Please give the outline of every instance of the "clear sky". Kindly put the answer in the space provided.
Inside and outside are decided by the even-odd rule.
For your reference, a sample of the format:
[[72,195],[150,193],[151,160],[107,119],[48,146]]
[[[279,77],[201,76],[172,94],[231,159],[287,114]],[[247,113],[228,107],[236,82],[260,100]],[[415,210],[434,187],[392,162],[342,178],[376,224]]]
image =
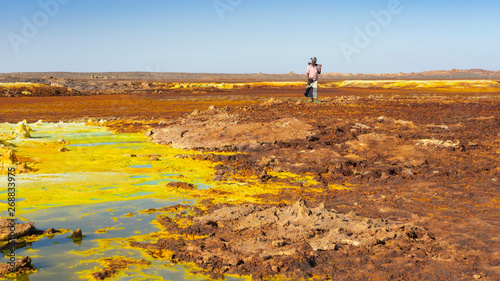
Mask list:
[[0,72],[72,71],[77,72],[135,71],[237,73],[304,73],[311,57],[316,56],[324,72],[361,73],[414,72],[437,70],[480,68],[490,70],[500,70],[500,0],[321,0],[311,1],[275,0],[15,0],[2,0],[0,12]]

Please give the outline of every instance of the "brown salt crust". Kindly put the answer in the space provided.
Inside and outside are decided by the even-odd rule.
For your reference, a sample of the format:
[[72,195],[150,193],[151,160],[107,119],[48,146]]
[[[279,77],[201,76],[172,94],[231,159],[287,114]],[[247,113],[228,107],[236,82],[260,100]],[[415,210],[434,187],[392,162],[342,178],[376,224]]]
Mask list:
[[[193,225],[183,228],[178,227],[172,219],[163,216],[159,221],[168,233],[184,235],[184,239],[161,239],[156,243],[144,243],[132,242],[130,246],[147,249],[151,257],[164,258],[164,249],[175,252],[170,258],[175,262],[193,262],[201,269],[200,273],[208,275],[212,278],[221,279],[226,274],[251,275],[254,280],[265,280],[277,275],[295,280],[303,280],[313,276],[318,280],[325,280],[329,278],[382,278],[388,280],[413,278],[433,280],[442,273],[449,277],[459,277],[473,266],[469,264],[456,263],[463,259],[464,252],[431,234],[427,229],[408,222],[402,223],[380,219],[374,219],[358,216],[353,212],[343,214],[327,209],[322,203],[314,208],[308,207],[305,201],[301,199],[291,205],[282,204],[278,206],[250,204],[235,206],[225,204],[216,206],[212,211],[203,216],[192,218]],[[440,266],[439,272],[425,270],[429,267]],[[206,237],[192,240],[193,235]],[[454,250],[448,251],[451,246]]]

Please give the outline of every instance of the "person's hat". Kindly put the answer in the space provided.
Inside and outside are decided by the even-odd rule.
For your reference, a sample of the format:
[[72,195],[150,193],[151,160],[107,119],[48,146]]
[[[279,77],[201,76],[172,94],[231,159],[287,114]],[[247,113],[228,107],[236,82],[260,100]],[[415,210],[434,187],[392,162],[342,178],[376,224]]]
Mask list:
[[311,58],[311,63],[312,63],[316,64],[317,60],[316,57],[312,57],[314,58]]

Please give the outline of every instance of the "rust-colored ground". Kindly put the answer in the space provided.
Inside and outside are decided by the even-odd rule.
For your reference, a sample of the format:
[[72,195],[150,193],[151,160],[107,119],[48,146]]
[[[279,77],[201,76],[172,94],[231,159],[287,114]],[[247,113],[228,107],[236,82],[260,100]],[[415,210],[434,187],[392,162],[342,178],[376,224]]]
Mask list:
[[[29,122],[35,122],[41,119],[46,122],[71,121],[89,118],[106,119],[168,119],[181,116],[196,109],[203,110],[212,105],[217,107],[232,106],[242,106],[255,104],[263,99],[272,97],[279,98],[302,98],[303,89],[283,87],[270,89],[262,88],[248,90],[224,91],[197,93],[190,91],[169,91],[162,94],[156,94],[152,91],[142,94],[120,94],[77,96],[16,97],[6,97],[0,98],[0,105],[1,111],[0,122],[18,122],[25,119]],[[320,89],[320,97],[357,96],[365,96],[382,94],[388,96],[412,94],[432,95],[433,92],[410,91],[371,89]],[[462,93],[459,95],[481,95],[473,92],[468,93]]]
[[[225,273],[250,274],[256,279],[264,279],[279,273],[295,279],[315,276],[319,279],[350,280],[376,279],[381,280],[500,280],[500,93],[436,91],[357,89],[320,89],[321,104],[305,103],[302,95],[303,89],[260,89],[200,93],[187,91],[168,92],[161,94],[0,98],[0,122],[37,121],[65,121],[91,118],[115,120],[110,126],[120,131],[142,131],[153,125],[155,132],[184,124],[191,125],[193,146],[205,150],[225,150],[240,153],[233,157],[217,158],[222,162],[214,178],[224,180],[253,175],[259,176],[262,181],[290,181],[271,176],[271,172],[288,172],[313,175],[318,184],[313,187],[283,190],[279,195],[266,194],[259,197],[273,207],[277,203],[292,203],[303,197],[311,208],[323,203],[325,208],[344,214],[352,212],[358,217],[387,220],[397,225],[410,224],[426,235],[409,234],[403,239],[388,243],[377,243],[361,247],[340,244],[324,251],[316,251],[307,243],[298,244],[290,256],[270,255],[254,261],[237,260],[233,263],[226,262],[222,255],[241,255],[232,244],[255,238],[255,251],[259,251],[258,241],[265,242],[266,225],[243,233],[200,219],[189,229],[175,231],[211,235],[210,239],[196,243],[179,241],[174,245],[135,245],[146,248],[174,250],[176,261],[192,261],[213,276],[218,277]],[[197,138],[197,127],[202,121],[229,120],[240,125],[273,122],[283,118],[296,119],[307,124],[308,137],[297,139],[279,138],[254,145],[250,140],[247,145],[239,145],[237,137],[232,146],[204,145],[204,138]],[[326,239],[327,230],[317,228],[310,238]],[[351,186],[347,191],[328,188],[334,184]],[[190,251],[217,262],[208,263],[193,256]],[[224,128],[224,124],[217,123],[212,129]],[[175,224],[164,222],[172,230],[176,229]],[[226,206],[213,206],[215,211]],[[217,253],[217,245],[225,247]],[[143,120],[134,124],[130,119]],[[216,110],[207,110],[213,104]]]
[[[179,147],[244,152],[223,160],[214,179],[229,180],[256,175],[263,181],[290,182],[290,180],[273,177],[271,172],[288,172],[314,175],[317,185],[260,196],[263,201],[271,204],[296,202],[300,198],[306,199],[312,207],[322,203],[328,208],[344,213],[353,212],[363,218],[382,219],[397,223],[407,223],[425,230],[433,239],[425,241],[418,235],[405,242],[386,243],[357,247],[337,243],[338,250],[314,251],[310,239],[332,239],[331,229],[307,223],[300,230],[311,233],[309,239],[287,241],[295,254],[263,256],[259,255],[272,239],[279,240],[270,230],[281,226],[272,222],[274,212],[269,213],[271,222],[243,232],[232,227],[246,218],[240,216],[216,226],[195,220],[193,227],[180,231],[216,237],[195,242],[170,243],[162,240],[155,247],[178,250],[178,259],[195,262],[216,276],[225,273],[251,274],[256,279],[266,279],[278,273],[295,280],[311,276],[340,280],[361,279],[394,280],[497,280],[500,276],[500,211],[499,181],[500,177],[500,98],[497,94],[456,94],[433,92],[379,92],[367,90],[359,92],[330,93],[320,105],[285,99],[268,100],[258,105],[210,110],[190,115],[174,123],[160,126],[153,131],[152,139]],[[331,185],[354,184],[350,190],[335,190]],[[227,247],[215,252],[211,247],[221,242]],[[256,259],[245,262],[244,256],[251,252]],[[233,127],[245,128],[245,135],[234,132]],[[233,265],[223,257],[237,257]],[[188,254],[194,250],[202,247],[198,254]],[[276,124],[290,131],[287,135]],[[175,232],[175,227],[168,223],[167,227]],[[232,146],[226,142],[235,139]],[[240,241],[249,241],[243,247]],[[241,247],[248,253],[242,254]],[[182,128],[182,135],[176,134]]]

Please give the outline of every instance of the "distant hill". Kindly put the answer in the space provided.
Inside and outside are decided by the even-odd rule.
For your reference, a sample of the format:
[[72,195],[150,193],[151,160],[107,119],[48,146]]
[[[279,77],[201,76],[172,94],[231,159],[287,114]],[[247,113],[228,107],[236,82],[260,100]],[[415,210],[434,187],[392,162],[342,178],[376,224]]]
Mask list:
[[[152,81],[175,82],[251,82],[276,81],[303,81],[305,77],[305,73],[301,74],[290,72],[286,74],[269,74],[257,73],[239,74],[205,73],[151,72],[100,72],[92,73],[70,72],[26,72],[22,73],[6,73],[0,74],[0,82],[39,82],[43,83],[57,79],[78,79],[100,81],[121,81],[125,80],[130,81]],[[427,71],[418,73],[393,73],[373,74],[331,73],[323,73],[320,78],[323,82],[339,80],[369,80],[398,79],[425,80],[442,79],[447,80],[452,79],[456,80],[465,79],[500,79],[500,71],[491,71],[479,69],[461,70],[454,69],[448,70]]]
[[359,80],[372,79],[376,80],[383,79],[391,79],[414,80],[449,80],[478,79],[500,79],[500,71],[491,71],[479,69],[461,70],[454,69],[450,70],[446,70],[428,71],[416,73],[402,73],[404,72],[396,73],[373,74],[329,73],[322,74],[322,79],[341,79],[339,80],[354,79]]

